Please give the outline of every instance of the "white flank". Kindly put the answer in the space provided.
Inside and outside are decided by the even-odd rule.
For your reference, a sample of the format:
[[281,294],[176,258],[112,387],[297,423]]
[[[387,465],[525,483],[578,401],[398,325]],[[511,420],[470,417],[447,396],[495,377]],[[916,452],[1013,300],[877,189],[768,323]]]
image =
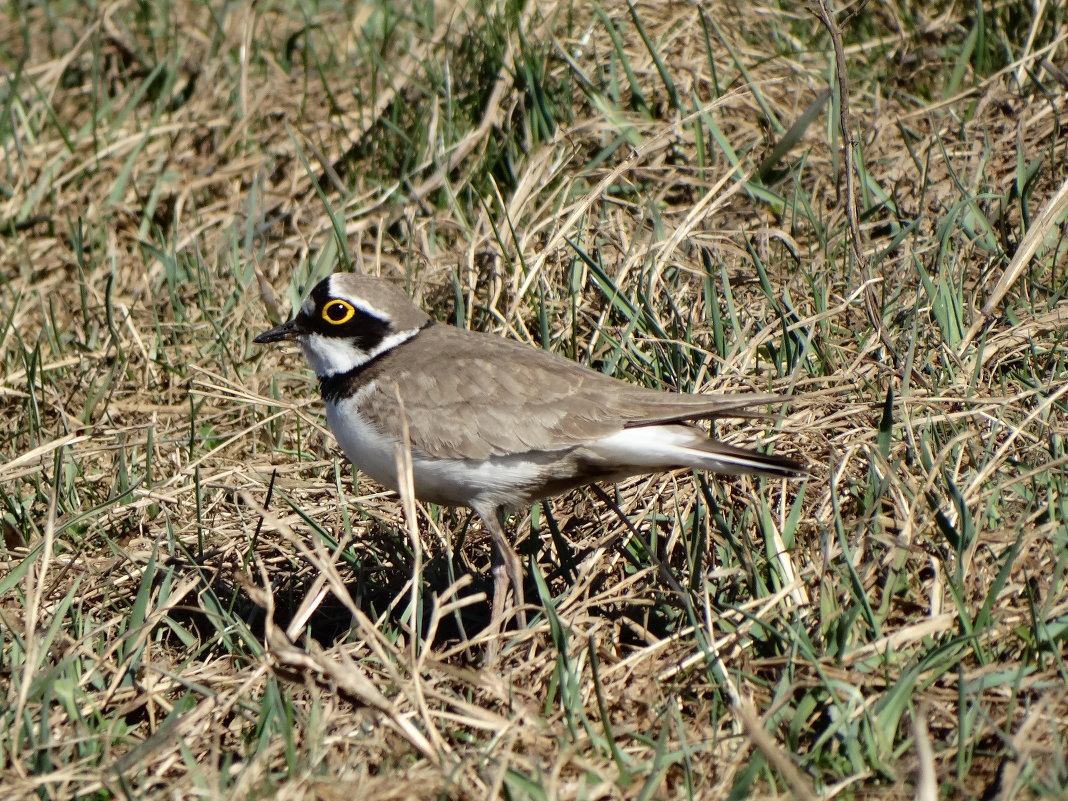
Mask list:
[[627,428],[590,443],[584,450],[606,464],[644,468],[650,471],[665,470],[682,467],[710,470],[718,473],[740,475],[768,471],[768,467],[755,459],[733,454],[713,453],[700,447],[706,442],[704,434],[690,427],[678,425],[660,425]]
[[[517,488],[537,484],[545,469],[544,465],[531,460],[525,455],[494,457],[479,462],[460,459],[432,459],[414,451],[413,456],[413,472],[416,494],[420,499],[450,505],[469,505],[481,502],[494,505],[516,503]],[[351,397],[327,404],[328,424],[343,451],[352,463],[380,484],[390,489],[397,490],[396,449],[398,438],[382,434],[361,415],[359,406],[374,388],[373,384],[364,387]]]

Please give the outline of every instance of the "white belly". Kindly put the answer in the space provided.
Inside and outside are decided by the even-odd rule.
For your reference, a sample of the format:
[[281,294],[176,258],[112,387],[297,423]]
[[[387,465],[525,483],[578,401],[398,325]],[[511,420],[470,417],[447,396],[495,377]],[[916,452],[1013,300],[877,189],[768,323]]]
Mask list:
[[352,399],[326,404],[328,424],[343,452],[358,468],[386,487],[393,490],[398,489],[395,448],[398,440],[381,434],[362,417]]
[[[546,473],[547,465],[526,455],[495,457],[480,461],[430,458],[413,448],[413,478],[417,498],[446,505],[461,506],[515,506],[527,503]],[[358,412],[359,395],[336,404],[327,403],[327,418],[330,428],[344,453],[356,467],[387,488],[397,491],[397,456],[398,438],[383,434],[371,425]]]

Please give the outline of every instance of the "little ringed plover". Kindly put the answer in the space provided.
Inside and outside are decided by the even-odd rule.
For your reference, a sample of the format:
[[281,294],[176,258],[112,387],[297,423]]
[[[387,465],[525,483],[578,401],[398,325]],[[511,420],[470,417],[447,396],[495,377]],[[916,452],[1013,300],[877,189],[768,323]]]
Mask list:
[[754,416],[745,409],[783,400],[772,394],[700,395],[651,390],[612,378],[549,352],[514,341],[441,324],[419,309],[400,288],[377,277],[336,273],[317,284],[293,319],[255,337],[256,344],[296,340],[319,379],[329,426],[348,459],[386,488],[398,489],[395,448],[402,438],[401,409],[407,418],[415,496],[421,500],[470,508],[479,516],[492,536],[494,591],[490,626],[501,627],[509,584],[521,626],[525,621],[521,563],[504,532],[505,511],[593,482],[615,482],[637,474],[689,468],[731,475],[802,476],[808,469],[795,459],[740,448],[714,440],[692,421]]

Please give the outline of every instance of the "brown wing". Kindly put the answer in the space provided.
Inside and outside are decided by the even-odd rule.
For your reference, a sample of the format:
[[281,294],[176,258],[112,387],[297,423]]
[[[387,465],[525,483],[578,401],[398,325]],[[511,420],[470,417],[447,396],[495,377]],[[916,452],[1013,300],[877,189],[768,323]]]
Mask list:
[[430,456],[476,459],[534,450],[561,451],[627,427],[734,415],[747,417],[744,407],[780,400],[777,396],[758,394],[726,396],[680,394],[651,390],[606,376],[553,354],[514,341],[437,324],[423,330],[416,339],[383,356],[361,378],[361,384],[373,380],[377,385],[374,402],[361,404],[361,411],[380,429],[389,430],[398,390],[409,419],[409,433],[413,446]]

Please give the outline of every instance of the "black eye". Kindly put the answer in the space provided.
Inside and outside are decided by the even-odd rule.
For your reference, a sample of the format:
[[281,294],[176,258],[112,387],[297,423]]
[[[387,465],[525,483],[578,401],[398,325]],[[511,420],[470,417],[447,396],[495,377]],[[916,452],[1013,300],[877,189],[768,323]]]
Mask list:
[[335,325],[341,325],[352,319],[356,312],[355,308],[349,303],[343,300],[334,299],[328,302],[323,308],[321,316],[323,320]]

